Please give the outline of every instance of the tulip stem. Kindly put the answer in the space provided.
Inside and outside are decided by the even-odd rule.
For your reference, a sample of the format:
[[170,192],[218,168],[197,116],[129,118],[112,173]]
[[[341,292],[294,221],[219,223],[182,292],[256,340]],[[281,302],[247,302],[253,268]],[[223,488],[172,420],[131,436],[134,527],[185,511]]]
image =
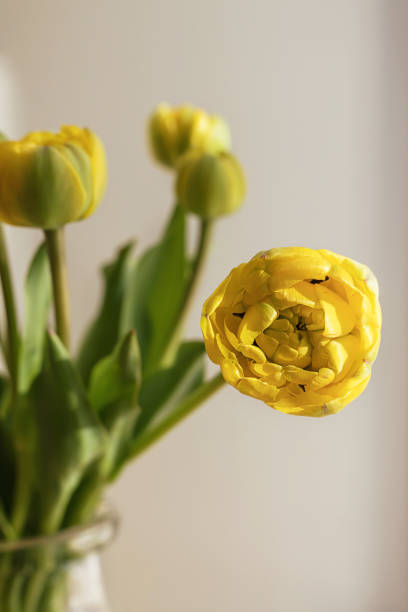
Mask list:
[[154,443],[182,420],[189,415],[198,407],[225,384],[222,374],[221,372],[202,384],[182,401],[179,406],[160,422],[157,427],[143,433],[135,441],[132,447],[129,457],[133,458],[145,451]]
[[180,313],[179,320],[181,322],[187,313],[191,305],[195,290],[201,277],[202,272],[209,250],[211,242],[214,225],[213,220],[205,219],[200,219],[200,232],[198,245],[196,254],[194,258],[192,268],[190,280],[185,290],[184,303],[183,308]]
[[189,279],[186,285],[183,298],[180,309],[176,316],[173,327],[173,331],[163,355],[161,362],[163,364],[167,363],[169,355],[174,355],[174,346],[178,341],[186,318],[190,310],[193,300],[195,291],[201,277],[205,262],[207,258],[212,238],[214,225],[213,220],[205,219],[200,219],[200,230],[196,252],[192,263],[192,267]]
[[63,227],[55,229],[45,230],[46,242],[51,271],[53,289],[56,329],[59,337],[69,351],[70,345],[70,314],[68,284],[64,232]]
[[0,223],[0,272],[1,282],[7,321],[7,355],[6,357],[9,369],[12,392],[14,396],[17,392],[19,340],[16,309],[13,286],[10,268],[8,253],[4,233],[3,227]]

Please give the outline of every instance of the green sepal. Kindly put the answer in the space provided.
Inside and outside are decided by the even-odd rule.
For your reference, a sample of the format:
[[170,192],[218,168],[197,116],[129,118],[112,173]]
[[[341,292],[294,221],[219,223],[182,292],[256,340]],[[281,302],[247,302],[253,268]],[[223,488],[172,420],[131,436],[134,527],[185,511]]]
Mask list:
[[205,347],[202,341],[189,341],[182,344],[179,348],[173,365],[169,368],[157,372],[143,382],[139,398],[139,403],[142,410],[133,433],[132,454],[136,454],[140,445],[143,444],[144,439],[152,434],[156,428],[160,427],[160,423],[175,411],[183,399],[189,395],[202,384],[204,378],[205,362]]
[[[134,244],[133,240],[121,248],[116,258],[109,264],[103,268],[104,292],[97,315],[84,337],[80,350],[77,364],[83,379],[87,384],[92,369],[96,363],[112,352],[121,335],[119,326],[121,317],[124,296],[128,281],[131,264],[131,254]],[[132,327],[128,327],[125,332],[129,331]]]
[[165,232],[160,242],[155,246],[146,251],[135,267],[130,279],[121,325],[123,333],[131,328],[136,329],[140,343],[144,374],[149,375],[159,368],[170,338],[174,329],[175,322],[184,297],[186,284],[190,269],[190,263],[186,253],[185,234],[186,214],[180,206],[176,206]]
[[26,393],[32,382],[39,372],[42,366],[46,332],[52,295],[52,288],[50,270],[45,244],[42,244],[36,252],[28,270],[25,283],[25,322],[19,357],[19,376],[18,389],[20,393]]

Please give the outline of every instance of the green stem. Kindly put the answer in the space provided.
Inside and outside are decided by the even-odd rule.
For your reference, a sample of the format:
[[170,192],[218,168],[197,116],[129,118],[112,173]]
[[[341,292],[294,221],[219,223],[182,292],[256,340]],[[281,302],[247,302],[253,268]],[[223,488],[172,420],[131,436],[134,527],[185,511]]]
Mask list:
[[27,472],[27,460],[24,454],[22,454],[20,449],[17,453],[17,466],[17,476],[15,485],[13,505],[11,517],[11,524],[15,534],[19,538],[22,534],[26,523],[30,499],[30,476]]
[[198,245],[191,272],[190,280],[185,290],[184,302],[182,308],[179,313],[178,324],[182,323],[191,306],[191,305],[195,290],[201,277],[204,265],[208,255],[211,242],[214,225],[214,221],[207,219],[200,219],[200,231]]
[[39,612],[41,598],[44,592],[46,584],[50,574],[50,568],[47,569],[47,561],[49,564],[49,551],[45,550],[38,550],[38,557],[36,560],[35,571],[30,575],[26,589],[24,600],[24,606],[23,608],[24,612]]
[[203,269],[208,255],[212,237],[214,225],[214,221],[207,219],[200,219],[200,226],[198,243],[196,253],[193,260],[190,277],[185,289],[183,298],[180,309],[177,314],[173,327],[173,331],[163,355],[161,363],[166,365],[169,355],[174,354],[174,345],[178,342],[184,323],[192,304],[195,292],[202,274]]
[[18,572],[12,570],[11,574],[10,581],[7,605],[5,610],[8,612],[26,612],[22,607],[22,589],[24,585],[25,577],[23,572],[18,573]]
[[131,455],[133,458],[139,455],[143,452],[183,419],[190,414],[214,393],[223,386],[224,382],[221,372],[209,380],[204,383],[181,402],[177,409],[170,414],[167,418],[163,419],[157,427],[151,431],[147,431],[138,438],[132,448]]
[[50,263],[53,289],[56,326],[57,333],[61,340],[68,350],[70,346],[70,319],[69,298],[64,236],[64,231],[62,227],[57,229],[45,230],[46,243]]
[[0,530],[5,540],[12,540],[16,538],[16,534],[14,529],[8,518],[4,509],[3,504],[0,499]]
[[3,227],[0,223],[0,275],[3,294],[7,321],[7,351],[8,359],[7,359],[9,370],[13,395],[14,397],[17,391],[18,371],[18,363],[19,341],[16,308],[12,281],[8,256]]

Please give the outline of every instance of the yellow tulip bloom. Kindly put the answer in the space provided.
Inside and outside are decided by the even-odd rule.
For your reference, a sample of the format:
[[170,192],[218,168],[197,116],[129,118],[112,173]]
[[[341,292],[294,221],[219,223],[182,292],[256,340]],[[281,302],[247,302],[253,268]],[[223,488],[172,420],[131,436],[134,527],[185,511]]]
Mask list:
[[204,303],[201,320],[201,325],[207,352],[211,360],[220,366],[224,379],[243,393],[261,400],[281,412],[316,417],[335,413],[363,392],[370,378],[372,364],[376,357],[380,343],[381,315],[376,278],[367,267],[354,261],[326,250],[313,250],[305,248],[277,248],[258,254],[248,262],[236,267]]
[[171,168],[175,166],[180,157],[188,152],[197,150],[208,153],[215,153],[228,151],[230,147],[230,133],[226,122],[218,116],[211,116],[204,111],[189,105],[172,107],[164,103],[158,106],[151,116],[148,127],[150,144],[154,157],[161,163]]
[[46,229],[52,229],[89,216],[99,204],[105,191],[107,172],[105,155],[102,143],[96,135],[87,129],[74,126],[63,126],[59,133],[43,132],[31,132],[19,141],[0,141],[0,220],[13,225],[39,227]]

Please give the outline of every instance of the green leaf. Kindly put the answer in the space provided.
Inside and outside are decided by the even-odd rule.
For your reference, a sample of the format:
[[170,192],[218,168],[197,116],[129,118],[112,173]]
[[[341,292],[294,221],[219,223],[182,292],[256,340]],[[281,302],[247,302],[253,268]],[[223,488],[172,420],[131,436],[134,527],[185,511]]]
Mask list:
[[105,455],[102,461],[101,472],[105,478],[110,478],[115,472],[118,466],[125,460],[134,425],[139,414],[138,398],[141,382],[141,369],[139,349],[135,331],[130,331],[116,347],[112,354],[98,363],[93,369],[90,381],[89,396],[91,404],[98,412],[108,434],[108,439]]
[[24,332],[21,344],[19,368],[19,392],[24,393],[28,390],[32,382],[39,372],[42,365],[45,341],[45,337],[52,295],[52,288],[49,263],[45,245],[43,243],[36,252],[28,271],[25,283],[25,321]]
[[177,315],[182,303],[185,291],[186,282],[190,266],[186,253],[185,236],[185,224],[186,216],[185,211],[177,205],[166,230],[160,242],[144,254],[135,268],[129,283],[129,288],[122,321],[122,331],[132,328],[136,329],[140,343],[144,371],[145,375],[151,374],[159,365],[172,333]]
[[89,466],[101,456],[105,449],[106,435],[103,427],[89,403],[80,377],[60,340],[53,334],[48,334],[46,356],[43,369],[33,384],[30,396],[32,427],[35,442],[31,459],[34,466],[34,485],[38,493],[37,498],[39,520],[37,528],[42,532],[49,533],[59,528],[71,495]]
[[111,353],[120,336],[120,324],[123,301],[131,267],[131,253],[134,245],[133,241],[124,246],[119,252],[115,260],[103,268],[104,288],[104,293],[98,313],[85,336],[82,343],[78,359],[78,367],[83,379],[87,383],[93,367],[99,360]]
[[139,402],[142,411],[134,429],[133,437],[132,452],[136,451],[140,440],[155,430],[163,420],[168,418],[171,413],[176,410],[181,401],[199,386],[203,382],[205,362],[205,347],[203,342],[197,341],[190,341],[182,344],[179,349],[174,363],[170,368],[156,372],[143,383],[139,398]]
[[152,334],[151,323],[148,316],[146,304],[147,298],[150,293],[158,265],[158,258],[160,251],[160,246],[155,246],[146,250],[133,267],[129,280],[128,290],[123,305],[121,324],[121,329],[122,335],[131,329],[135,329],[138,337],[142,359],[142,363],[145,364],[149,347],[150,339]]
[[88,396],[91,404],[96,411],[100,411],[105,406],[121,400],[126,397],[133,396],[138,392],[141,382],[141,374],[140,353],[135,331],[132,330],[117,344],[112,354],[104,358],[96,364],[91,373]]
[[185,239],[185,211],[181,207],[177,207],[167,230],[161,242],[156,273],[147,304],[148,313],[151,324],[152,333],[146,369],[153,371],[156,364],[161,358],[173,330],[176,315],[181,305],[185,289],[187,261]]

